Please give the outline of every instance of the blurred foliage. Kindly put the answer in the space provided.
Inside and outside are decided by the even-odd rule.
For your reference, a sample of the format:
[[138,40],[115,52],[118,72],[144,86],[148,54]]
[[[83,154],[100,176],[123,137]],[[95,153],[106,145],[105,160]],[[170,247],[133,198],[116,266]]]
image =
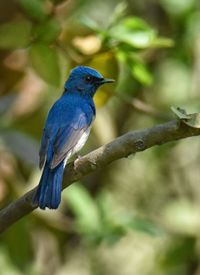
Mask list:
[[[72,67],[81,64],[94,67],[107,77],[116,78],[116,84],[103,87],[98,92],[95,97],[98,110],[92,133],[82,153],[88,152],[126,132],[134,129],[148,127],[174,117],[169,106],[179,106],[184,109],[173,108],[175,115],[194,126],[199,125],[200,93],[200,6],[198,0],[129,0],[125,2],[118,0],[103,1],[79,0],[1,0],[0,5],[0,171],[0,202],[2,207],[37,184],[41,173],[38,168],[38,152],[42,130],[47,112],[55,100],[62,94],[64,82]],[[101,171],[96,172],[71,186],[63,192],[61,207],[56,211],[45,211],[37,210],[14,225],[1,236],[0,251],[0,275],[30,274],[111,275],[193,275],[200,275],[199,247],[200,211],[200,171],[199,167],[200,149],[199,138],[193,138],[153,148],[125,160],[120,160]],[[187,110],[192,116],[186,114],[183,109]]]

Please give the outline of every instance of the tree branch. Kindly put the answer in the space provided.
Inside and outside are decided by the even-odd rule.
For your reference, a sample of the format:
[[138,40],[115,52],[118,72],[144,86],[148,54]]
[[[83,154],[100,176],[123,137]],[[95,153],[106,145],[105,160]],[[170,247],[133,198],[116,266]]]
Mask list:
[[[173,120],[173,121],[142,130],[134,131],[130,132],[95,150],[78,160],[75,168],[72,162],[66,165],[63,182],[63,189],[64,189],[75,181],[80,180],[84,176],[98,169],[101,169],[114,161],[134,153],[145,150],[153,146],[162,144],[184,138],[200,135],[200,129],[190,127],[178,120]],[[28,214],[38,207],[32,205],[31,200],[36,188],[34,188],[15,201],[10,203],[10,204],[0,211],[0,232],[5,231],[10,226],[19,220],[19,219]]]

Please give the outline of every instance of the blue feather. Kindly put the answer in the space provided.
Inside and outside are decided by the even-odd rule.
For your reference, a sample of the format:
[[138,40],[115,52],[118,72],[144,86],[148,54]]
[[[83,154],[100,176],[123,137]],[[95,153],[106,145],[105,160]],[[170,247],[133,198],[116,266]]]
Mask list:
[[64,169],[64,162],[61,162],[56,168],[52,169],[50,169],[48,163],[45,164],[42,176],[40,180],[38,188],[35,195],[33,199],[33,203],[37,205],[42,209],[46,209],[44,208],[47,207],[51,209],[55,209],[59,206],[61,199],[62,181]]
[[88,67],[80,66],[73,69],[69,77],[64,86],[65,90],[62,96],[55,103],[50,110],[46,122],[42,138],[40,152],[40,168],[44,167],[42,175],[35,195],[33,198],[33,203],[38,205],[42,209],[48,208],[55,209],[59,206],[61,199],[62,181],[65,162],[78,150],[83,146],[89,133],[90,127],[96,113],[93,97],[98,87],[105,83],[113,82],[112,80],[103,78],[103,76],[93,69]]

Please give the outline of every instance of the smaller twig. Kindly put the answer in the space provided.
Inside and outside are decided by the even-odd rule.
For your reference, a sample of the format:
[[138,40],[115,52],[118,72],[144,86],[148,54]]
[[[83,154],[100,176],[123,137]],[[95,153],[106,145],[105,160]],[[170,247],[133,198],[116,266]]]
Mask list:
[[135,98],[133,100],[132,98],[131,105],[138,111],[154,117],[159,119],[166,120],[166,121],[170,119],[171,118],[173,117],[169,115],[168,114],[157,111],[154,107],[146,103],[139,99]]
[[168,114],[157,111],[154,107],[137,98],[130,98],[126,96],[122,95],[118,93],[112,92],[108,92],[111,94],[117,98],[118,98],[126,104],[133,107],[135,110],[141,113],[143,113],[162,120],[166,121],[173,118],[169,115]]

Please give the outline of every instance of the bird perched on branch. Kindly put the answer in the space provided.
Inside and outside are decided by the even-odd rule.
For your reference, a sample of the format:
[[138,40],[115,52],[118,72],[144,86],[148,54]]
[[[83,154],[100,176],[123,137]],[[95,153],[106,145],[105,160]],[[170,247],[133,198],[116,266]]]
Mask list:
[[84,145],[89,135],[92,123],[95,117],[96,111],[93,97],[97,89],[103,84],[113,82],[114,80],[105,78],[95,70],[89,67],[83,66],[78,66],[72,70],[69,77],[64,86],[64,93],[55,103],[50,110],[46,122],[41,142],[40,154],[40,168],[44,168],[42,174],[37,190],[33,198],[33,204],[38,206],[42,209],[48,208],[55,209],[59,206],[61,199],[62,181],[64,168],[69,158],[80,150]]

